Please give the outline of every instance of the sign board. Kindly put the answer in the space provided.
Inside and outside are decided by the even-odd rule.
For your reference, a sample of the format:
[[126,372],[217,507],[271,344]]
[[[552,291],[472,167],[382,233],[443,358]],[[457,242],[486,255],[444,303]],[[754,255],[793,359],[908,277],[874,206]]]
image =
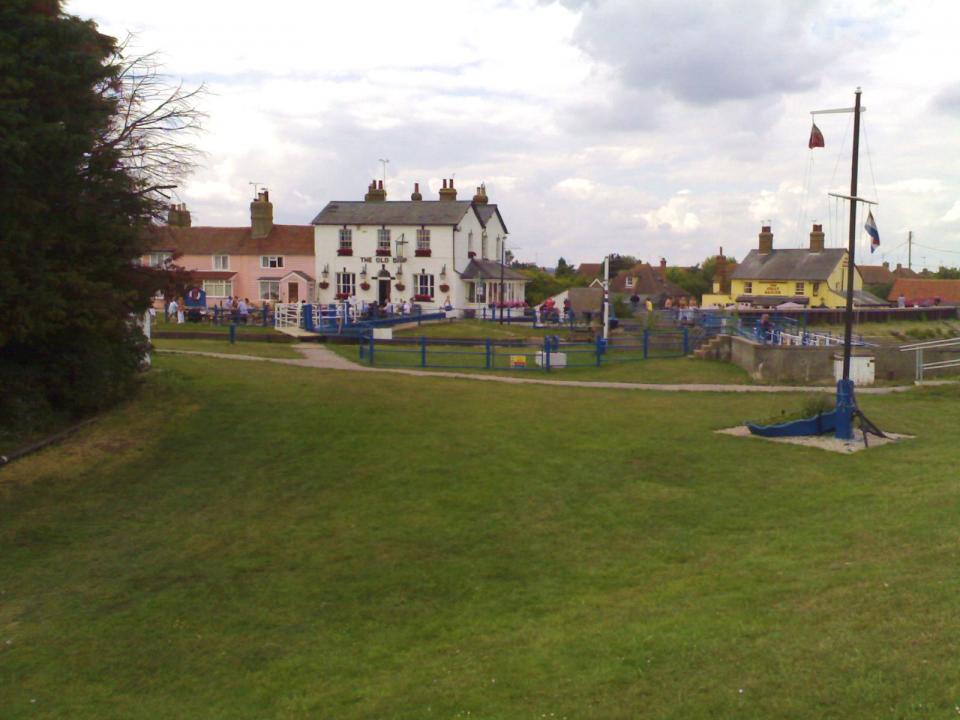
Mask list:
[[519,368],[523,368],[527,366],[527,359],[525,355],[510,355],[510,363],[511,367]]

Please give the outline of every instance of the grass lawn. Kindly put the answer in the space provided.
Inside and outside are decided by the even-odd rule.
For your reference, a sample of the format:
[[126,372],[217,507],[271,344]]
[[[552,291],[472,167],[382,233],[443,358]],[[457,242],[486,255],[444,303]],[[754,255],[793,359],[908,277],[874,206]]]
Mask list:
[[[186,322],[182,324],[164,321],[163,314],[159,312],[152,324],[152,330],[159,332],[198,333],[216,333],[229,334],[229,324],[222,324],[218,325],[211,322],[202,322],[198,323]],[[272,325],[264,326],[257,324],[237,325],[238,336],[245,334],[280,334]]]
[[564,330],[543,328],[537,329],[530,324],[515,324],[505,323],[501,325],[495,322],[468,319],[442,322],[428,323],[415,327],[396,331],[396,337],[419,337],[423,336],[433,338],[484,338],[503,339],[526,338],[530,337],[541,338],[547,335],[564,334]]
[[0,706],[4,719],[344,718],[874,718],[953,717],[960,698],[956,442],[945,429],[960,423],[960,390],[943,387],[861,399],[864,410],[881,426],[920,437],[851,456],[712,433],[744,418],[772,416],[798,396],[642,393],[533,386],[497,386],[451,379],[372,375],[263,364],[253,376],[246,365],[196,357],[158,356],[140,396],[64,444],[0,470]]
[[240,335],[237,342],[232,344],[227,340],[183,339],[154,338],[153,345],[159,349],[171,349],[259,356],[260,357],[297,359],[304,357],[289,344],[258,342],[244,342]]
[[[569,367],[547,372],[536,365],[537,347],[496,348],[493,360],[493,369],[485,370],[485,356],[482,346],[428,345],[428,370],[442,371],[446,368],[458,372],[492,373],[517,377],[547,377],[554,380],[631,382],[638,383],[690,383],[753,384],[749,374],[739,367],[729,363],[694,359],[683,357],[642,359],[642,352],[623,351],[611,354],[616,360],[596,367],[593,352],[584,350],[568,353]],[[421,358],[418,346],[395,346],[377,345],[375,352],[375,366],[420,368]],[[359,363],[358,346],[330,343],[327,347],[348,360]],[[508,369],[513,357],[525,358],[526,369]]]
[[[855,323],[853,328],[854,336],[862,335],[865,339],[896,344],[942,338],[951,338],[960,336],[960,321],[954,320],[947,321],[937,320],[933,321],[905,320],[900,320],[883,323]],[[837,325],[810,325],[810,331],[829,332],[842,338],[844,331],[844,327],[841,323]]]

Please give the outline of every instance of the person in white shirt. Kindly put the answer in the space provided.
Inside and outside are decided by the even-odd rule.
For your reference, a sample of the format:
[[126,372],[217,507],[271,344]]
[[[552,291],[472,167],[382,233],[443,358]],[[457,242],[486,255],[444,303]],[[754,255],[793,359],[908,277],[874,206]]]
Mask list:
[[393,315],[395,311],[395,307],[393,302],[392,301],[388,301],[385,308],[387,314],[391,316]]
[[179,308],[178,304],[175,298],[172,298],[167,308],[167,321],[172,322],[174,318],[176,318]]
[[237,308],[240,318],[241,323],[246,324],[248,320],[249,310],[248,301],[245,297],[245,299],[238,302]]
[[404,299],[403,304],[403,313],[404,315],[408,315],[412,312],[412,307],[410,302]]
[[231,297],[230,298],[229,295],[223,303],[223,310],[228,311],[232,310],[232,301]]

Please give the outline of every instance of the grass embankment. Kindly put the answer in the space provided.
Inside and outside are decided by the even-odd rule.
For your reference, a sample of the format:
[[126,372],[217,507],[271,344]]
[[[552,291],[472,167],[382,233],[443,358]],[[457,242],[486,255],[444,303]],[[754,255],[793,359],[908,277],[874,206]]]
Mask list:
[[[642,351],[620,351],[611,353],[600,367],[596,367],[594,351],[585,349],[567,353],[569,367],[555,368],[548,372],[535,364],[539,349],[535,347],[513,348],[495,348],[490,371],[485,369],[486,359],[483,346],[430,345],[428,349],[426,370],[505,375],[516,377],[533,377],[572,381],[601,381],[668,384],[672,383],[753,384],[749,374],[739,367],[728,363],[682,357],[642,359]],[[419,346],[377,344],[375,352],[375,367],[422,368]],[[332,343],[327,346],[342,357],[359,364],[367,365],[366,361],[360,362],[358,346]],[[509,369],[515,358],[522,358],[527,367]]]
[[289,344],[281,343],[246,342],[239,336],[237,343],[232,344],[227,340],[187,339],[170,339],[158,337],[153,340],[153,344],[157,349],[178,350],[246,355],[271,358],[298,359],[304,357]]
[[955,439],[938,429],[960,423],[960,391],[937,387],[894,396],[860,398],[864,410],[884,428],[920,435],[917,440],[847,456],[712,433],[747,417],[767,417],[800,400],[795,396],[640,393],[532,386],[505,386],[431,378],[372,376],[265,364],[252,376],[247,365],[193,357],[160,356],[140,397],[63,444],[0,471],[0,703],[4,718],[417,718],[487,718],[948,717],[958,702],[956,640],[960,635]]
[[[854,336],[860,336],[869,341],[889,343],[904,343],[945,338],[951,338],[960,336],[960,322],[939,320],[934,321],[906,320],[897,320],[888,322],[855,323],[853,328]],[[809,330],[817,332],[830,332],[836,336],[843,337],[844,327],[841,323],[829,325],[810,325]]]

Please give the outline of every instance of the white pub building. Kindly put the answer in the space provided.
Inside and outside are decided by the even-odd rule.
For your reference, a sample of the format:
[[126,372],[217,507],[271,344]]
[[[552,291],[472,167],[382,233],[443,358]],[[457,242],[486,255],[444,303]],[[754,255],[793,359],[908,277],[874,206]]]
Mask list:
[[507,230],[496,204],[489,203],[482,184],[471,201],[459,200],[452,180],[444,180],[437,200],[423,200],[417,183],[409,201],[387,201],[382,182],[371,182],[363,201],[332,201],[314,218],[318,303],[334,303],[353,296],[359,302],[387,304],[408,301],[422,306],[424,312],[433,312],[450,305],[457,311],[468,309],[480,310],[500,301],[500,285],[503,281],[503,301],[509,308],[524,302],[526,276],[500,264],[504,256]]

